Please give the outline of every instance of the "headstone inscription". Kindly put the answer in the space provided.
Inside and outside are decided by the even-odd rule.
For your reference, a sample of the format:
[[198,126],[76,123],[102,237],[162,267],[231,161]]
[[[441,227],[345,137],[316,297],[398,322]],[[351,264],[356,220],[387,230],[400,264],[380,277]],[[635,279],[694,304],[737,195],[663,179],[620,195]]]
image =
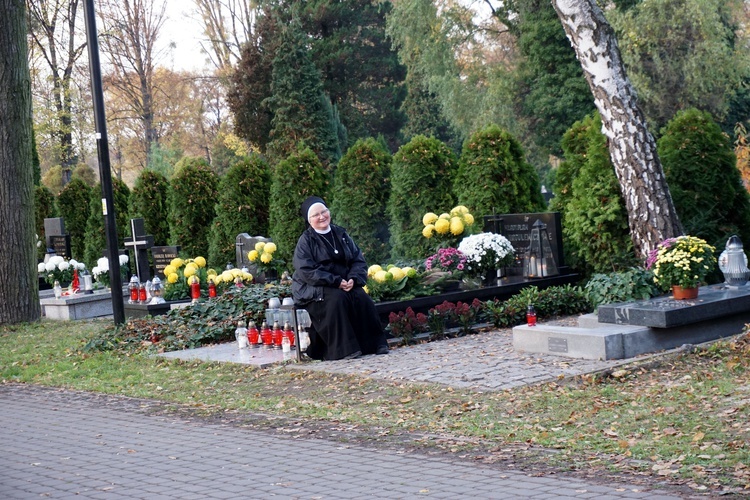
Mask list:
[[56,218],[44,218],[45,237],[47,249],[47,253],[52,253],[65,258],[71,258],[71,248],[70,235],[65,232],[64,220],[60,217]]
[[242,233],[236,236],[236,263],[238,268],[246,267],[252,275],[257,275],[257,268],[256,264],[250,261],[248,257],[249,252],[254,249],[256,243],[263,241],[264,242],[272,241],[270,239],[262,236],[257,236],[251,237],[246,233]]
[[131,238],[124,238],[124,246],[133,252],[134,256],[132,261],[137,275],[142,284],[151,278],[150,266],[148,258],[148,249],[153,246],[153,237],[146,234],[144,219],[140,218],[130,219]]
[[155,276],[158,276],[160,279],[165,280],[164,269],[174,258],[178,257],[180,246],[154,246],[150,248],[153,259]]
[[498,225],[502,227],[501,233],[509,240],[515,249],[516,261],[509,271],[509,275],[519,275],[523,274],[524,257],[529,249],[531,241],[531,233],[534,223],[538,220],[546,225],[546,232],[554,259],[559,269],[565,266],[563,252],[561,218],[559,212],[543,212],[545,213],[497,214],[484,217],[484,231],[495,232]]

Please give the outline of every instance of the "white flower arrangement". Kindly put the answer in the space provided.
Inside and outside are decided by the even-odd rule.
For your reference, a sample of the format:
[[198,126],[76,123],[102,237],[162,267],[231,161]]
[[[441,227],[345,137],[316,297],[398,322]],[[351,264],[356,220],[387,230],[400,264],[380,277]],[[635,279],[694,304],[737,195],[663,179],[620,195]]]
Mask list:
[[[105,286],[109,286],[110,282],[109,277],[109,262],[107,257],[98,258],[97,265],[92,268],[92,274],[95,280]],[[120,270],[121,277],[124,279],[128,274],[128,265],[129,259],[127,255],[119,255]]]
[[49,258],[47,262],[38,264],[38,274],[46,274],[45,279],[49,284],[54,284],[55,280],[61,283],[69,283],[72,279],[74,270],[83,271],[86,267],[84,263],[78,262],[74,259],[67,260],[60,256],[55,255]]
[[459,243],[458,250],[467,257],[467,263],[470,274],[477,276],[481,276],[485,273],[510,264],[514,261],[515,255],[513,247],[509,240],[500,234],[492,233],[479,233],[465,238]]

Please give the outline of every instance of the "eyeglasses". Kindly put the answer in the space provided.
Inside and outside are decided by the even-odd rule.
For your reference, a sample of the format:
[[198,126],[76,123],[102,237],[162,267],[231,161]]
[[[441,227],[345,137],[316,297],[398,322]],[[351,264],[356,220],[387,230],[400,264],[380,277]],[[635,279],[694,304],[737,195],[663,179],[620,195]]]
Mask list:
[[330,213],[329,209],[325,209],[315,214],[310,215],[309,219],[316,219],[322,217],[326,217]]

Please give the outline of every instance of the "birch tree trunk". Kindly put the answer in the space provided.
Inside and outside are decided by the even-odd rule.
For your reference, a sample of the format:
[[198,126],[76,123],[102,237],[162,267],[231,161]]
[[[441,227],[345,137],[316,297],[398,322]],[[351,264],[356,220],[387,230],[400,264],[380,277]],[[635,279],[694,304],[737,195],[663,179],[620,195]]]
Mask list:
[[35,239],[34,195],[32,155],[32,129],[30,77],[27,58],[25,0],[0,0],[0,244],[3,250],[0,260],[0,324],[11,324],[38,320],[40,316]]
[[603,132],[608,139],[610,154],[627,208],[630,232],[637,256],[643,257],[663,239],[680,235],[682,231],[656,150],[656,144],[647,127],[645,118],[637,103],[635,90],[627,77],[613,31],[595,0],[551,0],[580,62],[602,118]]

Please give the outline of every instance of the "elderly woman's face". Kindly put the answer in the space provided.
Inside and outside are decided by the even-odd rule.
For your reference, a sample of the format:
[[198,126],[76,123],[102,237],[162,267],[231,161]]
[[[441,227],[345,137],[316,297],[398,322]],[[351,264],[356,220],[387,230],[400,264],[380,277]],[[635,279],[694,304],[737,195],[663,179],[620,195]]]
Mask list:
[[313,228],[320,231],[324,231],[330,226],[330,213],[327,207],[321,203],[313,204],[308,211],[308,221]]

